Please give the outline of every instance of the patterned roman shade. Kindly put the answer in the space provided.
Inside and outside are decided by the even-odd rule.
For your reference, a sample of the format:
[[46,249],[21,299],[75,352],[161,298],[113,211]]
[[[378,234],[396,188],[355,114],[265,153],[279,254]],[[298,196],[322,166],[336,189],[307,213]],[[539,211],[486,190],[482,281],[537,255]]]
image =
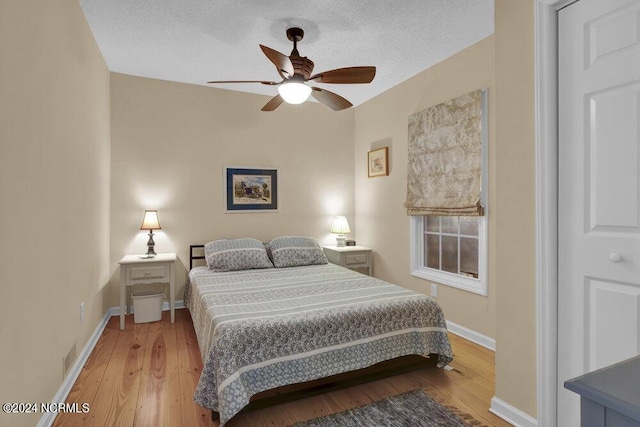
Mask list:
[[408,154],[407,196],[405,204],[408,215],[482,216],[484,212],[481,202],[482,168],[482,90],[477,90],[413,114],[409,117],[408,132],[409,139]]

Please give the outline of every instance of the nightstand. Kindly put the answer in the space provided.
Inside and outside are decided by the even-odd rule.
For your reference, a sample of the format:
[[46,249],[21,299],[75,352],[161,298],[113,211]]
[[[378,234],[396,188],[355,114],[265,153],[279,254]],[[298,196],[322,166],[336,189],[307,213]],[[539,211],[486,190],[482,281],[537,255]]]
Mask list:
[[372,249],[361,246],[346,246],[342,247],[334,246],[324,246],[323,248],[324,252],[327,257],[329,262],[372,276],[373,274],[373,266]]
[[129,307],[129,297],[128,287],[138,284],[169,283],[169,299],[171,315],[171,322],[174,323],[175,319],[175,269],[176,253],[161,253],[152,258],[143,258],[139,255],[126,255],[120,261],[120,329],[124,329],[125,311],[126,307]]

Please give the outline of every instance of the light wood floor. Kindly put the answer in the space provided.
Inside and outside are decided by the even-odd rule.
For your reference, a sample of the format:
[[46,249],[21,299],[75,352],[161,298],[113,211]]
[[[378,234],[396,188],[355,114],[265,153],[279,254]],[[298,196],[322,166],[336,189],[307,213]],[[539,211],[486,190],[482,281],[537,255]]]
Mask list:
[[[202,363],[191,319],[188,310],[176,310],[176,324],[169,323],[169,312],[163,312],[163,321],[144,324],[134,324],[131,316],[126,316],[126,326],[124,331],[119,330],[119,316],[111,318],[68,397],[67,403],[89,403],[91,409],[85,414],[60,414],[55,422],[54,426],[105,426],[109,425],[130,426],[219,426],[218,422],[210,421],[210,412],[196,405],[192,398],[202,367]],[[360,406],[411,390],[424,389],[435,400],[472,416],[486,426],[506,426],[510,425],[489,412],[490,400],[494,393],[494,353],[454,335],[449,334],[455,357],[450,371],[434,368],[428,368],[357,386],[267,408],[239,414],[226,424],[230,427],[249,426],[283,426]]]

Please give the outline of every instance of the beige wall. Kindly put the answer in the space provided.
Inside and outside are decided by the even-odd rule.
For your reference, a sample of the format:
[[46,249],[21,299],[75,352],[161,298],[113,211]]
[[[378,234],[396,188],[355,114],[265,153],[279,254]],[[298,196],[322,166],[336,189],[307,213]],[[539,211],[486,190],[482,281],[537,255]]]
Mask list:
[[[448,319],[462,326],[496,339],[496,396],[504,402],[536,417],[535,242],[535,192],[534,39],[534,2],[530,0],[496,0],[495,34],[413,77],[358,107],[355,118],[355,147],[356,221],[360,244],[374,248],[375,275],[429,295],[429,282],[410,276],[409,234],[410,221],[403,206],[406,194],[407,117],[415,112],[478,88],[489,88],[489,270],[488,297],[483,297],[440,284],[438,300]],[[381,178],[367,178],[366,151],[388,145],[390,152],[390,176]]]
[[[0,402],[50,402],[62,383],[63,358],[75,343],[79,353],[104,314],[103,293],[109,277],[109,75],[77,0],[44,1],[4,0],[0,3],[0,264]],[[0,425],[29,426],[36,424],[41,414],[21,415],[0,413]],[[85,302],[86,319],[80,323],[80,302]]]
[[495,166],[497,177],[495,210],[498,217],[496,227],[495,279],[497,283],[496,376],[496,397],[535,417],[537,413],[536,400],[536,336],[535,175],[535,159],[534,0],[496,0],[495,6],[496,70],[496,162]]
[[[354,227],[353,136],[353,110],[334,112],[315,102],[296,106],[283,105],[273,113],[260,112],[269,97],[164,81],[112,74],[111,85],[112,136],[111,191],[111,269],[113,273],[109,301],[112,306],[118,305],[117,263],[124,254],[146,252],[147,235],[139,229],[144,209],[158,209],[162,228],[155,239],[157,252],[177,252],[178,259],[176,300],[181,300],[189,262],[188,249],[190,244],[203,243],[220,238],[254,237],[266,241],[281,235],[311,235],[327,245],[336,241],[329,231],[333,215],[346,215]],[[224,165],[279,168],[279,213],[224,213],[222,170]]]
[[[410,219],[403,206],[406,195],[408,134],[408,116],[416,112],[479,88],[488,88],[489,100],[489,202],[488,206],[489,224],[489,250],[490,256],[488,298],[443,285],[439,286],[438,302],[442,307],[447,319],[490,337],[495,337],[495,326],[496,283],[494,276],[495,223],[492,207],[495,200],[495,169],[491,167],[495,156],[494,38],[491,36],[389,90],[360,106],[356,110],[355,150],[356,216],[359,238],[357,243],[374,248],[374,268],[376,276],[429,295],[429,281],[410,276]],[[367,178],[367,151],[389,145],[390,161],[390,173],[389,177]]]
[[[145,251],[146,236],[139,228],[144,208],[158,208],[163,229],[155,238],[157,251],[177,251],[179,258],[177,299],[181,299],[188,261],[187,245],[223,237],[253,236],[265,240],[281,234],[308,234],[330,245],[334,240],[328,231],[333,215],[346,214],[354,232],[347,236],[375,249],[375,276],[427,293],[426,282],[409,276],[409,220],[403,208],[406,181],[407,117],[412,113],[480,87],[489,88],[489,297],[482,297],[440,285],[438,299],[450,321],[497,339],[496,397],[532,415],[536,413],[535,355],[535,320],[533,0],[496,0],[495,34],[352,110],[334,113],[317,104],[285,106],[272,113],[259,112],[267,97],[114,74],[110,77],[76,0],[56,2],[11,0],[0,3],[0,281],[3,297],[0,307],[0,391],[2,401],[49,401],[60,386],[62,358],[75,342],[79,352],[107,308],[118,305],[118,260],[125,254]],[[280,211],[276,213],[223,214],[222,165],[278,167],[280,171]],[[366,173],[366,151],[383,146],[390,146],[390,177],[368,179]],[[33,425],[37,417],[1,415],[0,424]],[[86,303],[86,322],[79,323],[79,302]]]

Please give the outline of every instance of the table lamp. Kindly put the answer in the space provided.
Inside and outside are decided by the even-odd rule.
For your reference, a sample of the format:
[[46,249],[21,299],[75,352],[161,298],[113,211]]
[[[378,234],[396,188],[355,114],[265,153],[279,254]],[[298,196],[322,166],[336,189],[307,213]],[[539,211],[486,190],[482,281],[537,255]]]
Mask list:
[[349,225],[346,217],[342,216],[336,216],[333,221],[330,232],[338,235],[336,239],[338,247],[345,247],[345,239],[344,234],[350,233]]
[[152,257],[156,255],[154,248],[155,243],[153,239],[153,230],[157,230],[161,229],[158,218],[157,210],[145,210],[143,221],[140,230],[149,230],[149,239],[147,243],[148,249],[146,256],[148,257]]

